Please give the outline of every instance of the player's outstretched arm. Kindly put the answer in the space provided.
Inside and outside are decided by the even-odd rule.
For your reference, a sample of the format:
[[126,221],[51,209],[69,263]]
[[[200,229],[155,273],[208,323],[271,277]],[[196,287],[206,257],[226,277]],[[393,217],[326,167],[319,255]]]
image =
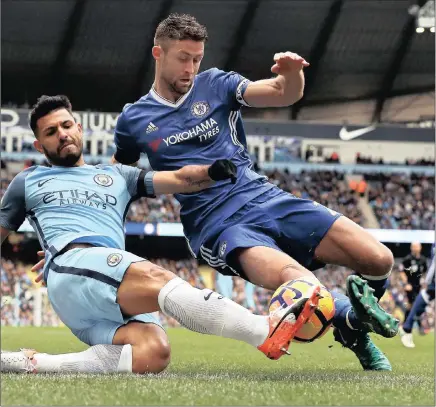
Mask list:
[[236,166],[229,160],[217,160],[211,165],[187,165],[176,171],[164,171],[156,172],[153,177],[153,186],[156,195],[163,194],[188,193],[198,192],[211,186],[216,181],[231,179],[232,183],[236,183],[237,170]]
[[252,107],[285,107],[294,104],[303,97],[304,87],[305,82],[304,77],[303,68],[309,66],[309,63],[302,57],[297,54],[291,52],[275,53],[274,60],[274,64],[270,70],[278,77],[252,82],[248,85],[243,95],[245,102]]
[[4,241],[11,231],[17,231],[24,221],[26,215],[25,192],[25,178],[36,167],[31,167],[21,172],[16,176],[14,178],[9,185],[1,201],[0,210],[0,226],[1,244]]

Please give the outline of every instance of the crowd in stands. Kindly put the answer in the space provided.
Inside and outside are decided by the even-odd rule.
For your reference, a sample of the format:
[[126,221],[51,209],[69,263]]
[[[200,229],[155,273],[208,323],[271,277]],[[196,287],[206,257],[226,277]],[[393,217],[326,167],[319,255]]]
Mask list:
[[336,171],[303,171],[298,174],[292,174],[286,169],[283,171],[274,171],[265,173],[269,180],[280,188],[299,198],[310,199],[315,201],[331,209],[344,214],[354,221],[359,224],[363,224],[364,221],[363,216],[357,205],[357,197],[349,188],[344,180],[344,174]]
[[366,174],[365,177],[370,186],[368,199],[379,222],[381,228],[394,229],[420,229],[435,230],[435,177],[426,176],[419,174],[413,174],[409,175],[402,173],[386,175],[382,173],[376,174]]
[[[1,320],[1,325],[16,325],[21,326],[32,325],[34,320],[34,292],[35,286],[28,271],[29,267],[1,258],[1,293],[2,297]],[[239,278],[225,277],[234,280],[230,296],[235,301],[257,314],[267,314],[269,301],[272,295],[271,291],[250,284]],[[402,320],[407,304],[407,299],[405,288],[407,281],[405,274],[399,271],[398,265],[396,265],[391,275],[388,290],[381,301],[382,306],[391,313]],[[195,259],[172,260],[164,259],[149,259],[155,263],[171,271],[198,288],[203,289],[207,286],[200,273]],[[343,267],[329,265],[315,272],[319,280],[330,290],[336,290],[344,293],[345,279],[352,271]],[[58,326],[60,322],[51,308],[48,304],[47,296],[44,296],[42,319],[42,326]],[[427,331],[433,329],[435,324],[435,318],[434,307],[430,304],[421,320],[422,328]],[[175,320],[159,312],[159,316],[164,326],[173,327],[180,326]]]
[[381,157],[376,159],[372,157],[368,157],[364,156],[357,152],[356,157],[356,161],[355,159],[356,164],[366,164],[389,165],[395,165],[418,166],[435,166],[435,160],[430,158],[413,159],[411,158],[407,159],[403,162],[387,162]]
[[180,222],[180,205],[176,199],[171,195],[161,195],[154,199],[148,199],[142,198],[139,200],[132,203],[126,219],[133,222]]
[[1,325],[18,325],[22,326],[31,325],[33,321],[33,309],[32,282],[26,271],[26,268],[21,264],[15,264],[11,261],[1,258]]

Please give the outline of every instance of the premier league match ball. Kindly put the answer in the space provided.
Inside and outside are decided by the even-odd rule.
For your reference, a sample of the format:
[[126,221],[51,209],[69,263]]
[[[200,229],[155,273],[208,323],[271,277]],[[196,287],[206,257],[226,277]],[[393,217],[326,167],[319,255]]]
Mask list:
[[[323,336],[329,329],[332,323],[335,310],[334,300],[331,294],[325,287],[321,285],[321,292],[322,297],[319,301],[319,305],[311,317],[296,334],[293,341],[300,343],[309,343]],[[269,311],[272,312],[282,306],[289,306],[301,298],[309,298],[317,282],[308,278],[299,278],[283,284],[276,290],[270,302]]]

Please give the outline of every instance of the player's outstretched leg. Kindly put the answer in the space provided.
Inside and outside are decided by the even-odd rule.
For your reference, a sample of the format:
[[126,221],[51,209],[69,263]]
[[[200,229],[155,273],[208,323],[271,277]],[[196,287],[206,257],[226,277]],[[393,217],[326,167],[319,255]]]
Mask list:
[[269,356],[277,359],[286,352],[295,332],[302,323],[306,322],[317,305],[318,299],[316,293],[308,302],[298,303],[293,307],[282,309],[278,315],[266,316],[256,315],[233,301],[209,289],[200,290],[168,271],[152,263],[145,262],[131,263],[118,290],[117,301],[126,316],[154,312],[158,310],[175,319],[183,326],[198,333],[221,336],[246,342],[258,348]]
[[123,346],[111,345],[95,345],[82,352],[66,354],[61,354],[53,355],[44,353],[40,353],[32,349],[23,349],[15,352],[1,351],[1,372],[26,373],[65,373],[69,372],[82,373],[99,373],[132,372],[132,351],[130,345]]
[[[94,373],[98,374],[115,373],[157,373],[165,369],[169,362],[169,348],[165,347],[166,338],[156,338],[153,330],[163,331],[155,325],[133,322],[118,329],[114,337],[114,343],[132,342],[124,345],[95,345],[82,352],[63,354],[54,354],[40,353],[32,349],[23,349],[13,352],[1,351],[1,371],[17,373]],[[271,359],[279,359],[282,355],[287,354],[290,343],[295,333],[310,317],[316,309],[319,299],[319,286],[309,299],[304,298],[288,307],[278,310],[269,317],[261,317],[267,328],[269,321],[269,331],[264,341],[257,348]],[[228,328],[222,336],[244,340],[244,334]],[[245,341],[255,345],[260,340],[246,336]],[[180,319],[177,313],[172,315],[183,323],[185,318]],[[250,318],[250,312],[245,316]]]
[[24,349],[15,352],[1,351],[1,371],[19,373],[92,373],[96,374],[117,373],[159,373],[167,367],[170,361],[170,348],[165,331],[158,325],[133,321],[119,327],[115,333],[112,344],[100,344],[89,347],[86,351],[63,354],[54,354],[42,353],[29,349]]

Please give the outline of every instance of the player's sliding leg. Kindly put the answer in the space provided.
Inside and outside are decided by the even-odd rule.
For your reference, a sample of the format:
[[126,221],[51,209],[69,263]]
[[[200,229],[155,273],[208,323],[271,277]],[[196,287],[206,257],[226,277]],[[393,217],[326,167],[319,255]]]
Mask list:
[[118,290],[117,301],[125,315],[134,315],[153,312],[159,309],[167,315],[177,320],[182,326],[199,333],[221,336],[246,342],[258,348],[270,358],[276,359],[285,354],[295,333],[310,317],[315,310],[318,300],[316,291],[310,299],[303,299],[290,307],[278,310],[275,314],[268,317],[253,314],[242,306],[219,294],[208,289],[201,290],[194,287],[185,281],[177,277],[171,272],[149,262],[145,261],[132,264],[127,271]]
[[17,352],[1,352],[1,372],[32,373],[94,373],[98,374],[113,373],[159,373],[167,367],[170,361],[170,349],[168,339],[163,329],[155,324],[148,324],[134,321],[118,328],[114,336],[112,345],[101,344],[92,346],[84,351],[75,353],[57,354],[41,353],[27,348]]
[[24,349],[13,352],[1,351],[1,372],[28,373],[113,373],[132,372],[132,351],[130,345],[123,346],[109,345],[95,345],[82,352],[63,354],[54,354],[40,353],[32,349]]
[[[131,322],[119,328],[114,336],[113,345],[95,345],[81,352],[62,354],[53,354],[41,353],[31,349],[23,349],[15,352],[1,351],[1,371],[19,373],[93,373],[97,374],[116,373],[158,373],[166,368],[170,360],[170,350],[164,331],[156,325],[137,322]],[[264,317],[254,318],[254,314],[246,313],[239,313],[245,319],[240,321],[241,325],[254,322],[258,326],[253,329],[233,326],[236,319],[227,317],[216,310],[206,314],[210,317],[212,322],[216,322],[215,316],[223,320],[221,324],[212,324],[208,327],[204,320],[198,321],[197,315],[190,315],[189,309],[185,314],[182,308],[169,314],[188,328],[197,332],[223,336],[244,341],[258,347],[269,359],[277,359],[287,352],[293,336],[310,317],[316,308],[318,300],[319,286],[318,290],[309,299],[305,298],[269,318]],[[180,302],[178,298],[173,299],[175,307]],[[223,305],[231,301],[223,299],[219,304]],[[220,297],[209,297],[211,303]],[[225,327],[226,319],[230,320],[229,326]],[[237,311],[241,311],[240,307],[236,307]]]
[[[210,290],[198,290],[170,272],[148,262],[134,263],[127,272],[118,292],[117,300],[124,313],[135,315],[153,312],[160,308],[163,312],[179,321],[182,325],[196,332],[221,336],[244,341],[256,347],[271,359],[277,359],[287,352],[295,332],[311,317],[318,303],[319,286],[315,289],[310,299],[304,298],[287,308],[282,309],[268,317],[255,315],[232,301]],[[113,338],[112,345],[97,344],[82,352],[63,354],[53,354],[41,353],[28,349],[17,352],[1,352],[1,372],[64,373],[68,372],[83,373],[120,373],[124,372],[145,373],[157,373],[165,369],[170,359],[169,345],[165,333],[159,326],[134,321],[118,328]],[[93,330],[99,330],[97,325]]]
[[[274,290],[280,285],[287,281],[302,277],[307,277],[317,280],[313,273],[308,270],[285,253],[269,247],[261,246],[257,246],[245,249],[237,249],[226,259],[234,265],[238,264],[249,280],[255,284]],[[369,326],[364,326],[356,315],[348,297],[336,292],[332,292],[335,302],[335,313],[333,325],[339,329],[343,337],[348,340],[339,342],[344,346],[348,347],[355,353],[364,369],[379,370],[391,370],[391,366],[388,360],[381,350],[374,345],[367,333]],[[365,315],[373,308],[364,308],[363,320],[368,320],[371,314]],[[391,317],[384,311],[376,315],[384,318]],[[363,287],[367,283],[363,282]],[[366,292],[370,292],[367,287]]]

